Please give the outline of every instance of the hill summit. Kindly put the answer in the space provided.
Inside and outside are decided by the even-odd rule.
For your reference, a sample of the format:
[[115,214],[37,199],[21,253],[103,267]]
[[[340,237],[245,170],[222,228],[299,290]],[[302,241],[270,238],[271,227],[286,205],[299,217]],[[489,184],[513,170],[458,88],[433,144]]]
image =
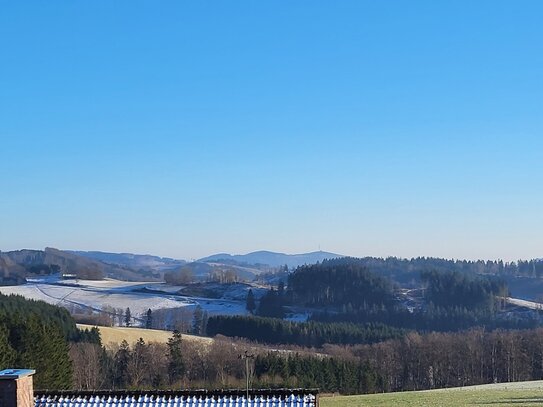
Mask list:
[[257,251],[242,255],[234,255],[226,253],[220,253],[199,259],[199,262],[226,262],[251,265],[267,265],[273,267],[277,267],[286,265],[290,268],[294,268],[306,264],[313,264],[328,259],[340,258],[345,256],[329,252],[321,251],[317,251],[308,253],[296,254],[289,254],[266,251]]

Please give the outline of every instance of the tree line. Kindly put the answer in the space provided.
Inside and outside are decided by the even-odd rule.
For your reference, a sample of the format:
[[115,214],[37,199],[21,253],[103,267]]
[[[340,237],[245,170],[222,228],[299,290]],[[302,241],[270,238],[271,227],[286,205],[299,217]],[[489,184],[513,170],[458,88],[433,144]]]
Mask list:
[[350,346],[326,345],[318,355],[307,350],[291,351],[279,350],[275,351],[218,337],[211,343],[184,340],[179,334],[174,335],[167,344],[146,343],[141,339],[132,346],[125,342],[116,347],[107,350],[96,344],[74,343],[70,351],[74,368],[74,386],[81,389],[218,388],[243,388],[245,381],[245,366],[239,355],[248,349],[257,355],[250,369],[250,387],[319,387],[321,391],[348,394],[416,390],[541,379],[543,372],[543,330],[497,331],[486,332],[480,328],[464,332],[420,334],[411,332],[402,338],[369,345],[354,345]]
[[395,257],[379,258],[375,257],[355,258],[346,257],[344,258],[329,260],[323,262],[331,262],[335,264],[350,263],[354,262],[372,271],[381,276],[385,276],[404,285],[407,284],[418,285],[420,276],[420,272],[432,270],[439,272],[454,272],[484,275],[509,276],[539,278],[543,277],[543,261],[537,259],[531,260],[521,260],[514,262],[475,260],[456,260],[427,257],[419,257],[408,259],[404,259]]
[[291,344],[308,347],[320,347],[326,343],[343,344],[373,343],[389,339],[402,337],[405,333],[403,330],[378,323],[372,323],[363,325],[350,323],[327,323],[311,321],[307,322],[297,322],[287,321],[275,318],[269,318],[249,316],[219,316],[211,316],[207,323],[207,336],[220,335],[243,338],[261,343],[276,344]]
[[174,333],[167,344],[155,343],[146,343],[142,338],[131,346],[125,340],[118,346],[107,350],[97,344],[83,343],[75,343],[71,346],[70,353],[74,368],[74,387],[78,389],[132,389],[243,388],[245,384],[245,363],[238,356],[249,348],[256,354],[255,360],[251,361],[249,374],[250,386],[254,388],[279,388],[318,387],[321,391],[334,392],[340,391],[345,394],[366,393],[375,391],[377,384],[377,378],[372,367],[367,363],[322,355],[318,356],[303,352],[273,352],[260,348],[255,348],[245,343],[238,343],[218,337],[210,344],[193,341],[185,341],[179,333]]
[[425,335],[410,333],[400,340],[394,340],[372,345],[360,345],[347,349],[335,349],[341,354],[348,353],[357,359],[367,361],[379,379],[378,391],[393,391],[416,390],[463,386],[492,383],[538,380],[543,376],[543,329],[511,331],[497,330],[488,332],[482,329],[474,329],[457,333],[433,333]]

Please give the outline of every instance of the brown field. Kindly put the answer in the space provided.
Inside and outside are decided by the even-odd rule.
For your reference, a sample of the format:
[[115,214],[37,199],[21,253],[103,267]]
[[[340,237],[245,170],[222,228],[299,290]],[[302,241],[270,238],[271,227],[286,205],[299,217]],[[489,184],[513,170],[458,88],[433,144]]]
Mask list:
[[[102,342],[106,347],[110,347],[114,344],[120,344],[124,339],[132,346],[140,337],[147,343],[151,342],[166,343],[173,333],[168,331],[129,327],[110,327],[96,326],[100,331]],[[212,343],[213,339],[209,338],[183,334],[183,339],[202,342],[208,344]],[[95,326],[91,325],[77,324],[77,327],[81,329],[89,329]]]

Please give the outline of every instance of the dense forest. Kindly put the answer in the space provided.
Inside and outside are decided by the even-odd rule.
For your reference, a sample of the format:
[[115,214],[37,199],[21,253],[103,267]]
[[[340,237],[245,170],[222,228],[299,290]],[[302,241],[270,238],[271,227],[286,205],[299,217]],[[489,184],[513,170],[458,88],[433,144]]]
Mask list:
[[345,313],[350,313],[362,311],[377,307],[389,307],[393,305],[394,300],[392,283],[389,279],[381,277],[377,273],[371,272],[359,262],[340,259],[339,260],[327,261],[313,265],[300,267],[288,277],[288,288],[292,303],[310,307],[334,307]]
[[67,310],[38,301],[27,300],[19,296],[6,296],[0,294],[0,370],[7,368],[31,368],[36,370],[35,383],[35,388],[42,388],[61,389],[70,388],[72,383],[72,365],[68,354],[69,348],[69,341],[83,341],[95,343],[99,343],[99,335],[97,330],[87,331],[79,331]]
[[499,308],[501,303],[498,298],[508,296],[508,289],[506,283],[501,280],[480,277],[464,273],[454,272],[445,272],[428,271],[420,273],[424,288],[424,296],[427,301],[435,306],[447,309],[464,308],[471,311],[494,312]]
[[323,261],[322,263],[331,263],[339,264],[343,263],[350,264],[356,263],[360,267],[364,267],[380,276],[389,278],[404,285],[418,286],[420,282],[420,273],[424,271],[449,272],[454,272],[486,275],[526,277],[532,277],[539,278],[543,277],[543,261],[535,259],[527,261],[521,260],[515,262],[491,261],[479,260],[475,261],[467,260],[452,260],[439,258],[421,257],[406,259],[394,257],[382,258],[371,257],[359,258],[344,257],[344,258]]
[[207,323],[207,336],[221,335],[244,338],[262,343],[277,344],[292,344],[309,347],[320,347],[325,344],[368,344],[403,336],[405,332],[401,329],[393,328],[377,323],[364,325],[348,323],[298,322],[293,322],[272,318],[233,316],[211,316]]
[[485,311],[477,310],[471,311],[463,307],[448,308],[436,307],[431,303],[423,309],[414,311],[393,309],[389,310],[379,310],[366,313],[352,314],[314,313],[310,320],[322,322],[348,322],[356,324],[363,324],[378,323],[388,326],[408,330],[414,330],[423,333],[435,331],[440,332],[454,332],[482,326],[487,329],[530,329],[539,327],[542,323],[542,317],[539,311],[532,311],[515,315],[507,313],[491,314]]
[[[301,306],[305,303],[299,299],[307,295],[304,288],[297,282],[300,280],[314,288],[314,298],[325,296],[339,299],[332,302],[321,299],[312,303],[320,305],[318,309],[313,311],[312,319],[318,321],[338,321],[358,323],[381,323],[400,328],[428,331],[453,331],[478,326],[486,326],[490,328],[502,328],[515,329],[536,327],[540,322],[540,318],[535,314],[521,317],[496,313],[504,307],[503,297],[509,295],[507,283],[499,277],[454,271],[420,271],[418,305],[409,309],[404,305],[405,297],[392,292],[393,282],[385,277],[377,276],[374,272],[365,269],[360,261],[352,259],[327,260],[321,264],[299,268],[289,276],[288,297],[293,305]],[[374,300],[374,292],[380,292],[386,299],[380,303]],[[330,277],[338,275],[342,276],[336,280]]]
[[77,339],[79,332],[74,321],[66,309],[48,304],[42,301],[29,300],[21,296],[12,295],[8,296],[0,294],[0,321],[10,319],[23,321],[30,317],[34,317],[47,325],[55,325],[60,331],[66,340]]
[[463,309],[453,309],[437,308],[430,305],[426,311],[413,313],[406,311],[384,311],[374,314],[365,314],[364,319],[356,315],[334,314],[324,313],[313,317],[318,319],[305,322],[293,322],[280,319],[249,316],[211,316],[207,322],[207,336],[213,336],[218,334],[232,337],[236,337],[269,344],[284,344],[314,347],[320,347],[326,344],[367,344],[405,336],[409,331],[428,332],[447,332],[464,330],[479,326],[489,330],[496,329],[529,329],[539,326],[539,320],[531,317],[524,318],[509,316],[498,318]]
[[[398,297],[394,292],[399,286],[397,282],[364,265],[365,259],[349,259],[343,258],[326,261],[313,265],[300,267],[288,276],[288,289],[285,299],[285,304],[325,309],[342,314],[356,314],[371,311],[398,308]],[[435,306],[449,309],[461,307],[470,310],[494,311],[496,307],[495,296],[508,296],[508,288],[505,281],[496,276],[476,274],[470,272],[429,270],[421,269],[417,274],[418,284],[416,288],[424,288],[424,299]]]
[[[377,322],[400,328],[422,331],[455,331],[478,326],[484,326],[490,329],[501,328],[516,329],[536,328],[541,322],[541,318],[535,313],[517,316],[504,313],[498,313],[503,307],[503,297],[508,295],[507,283],[493,276],[484,276],[458,272],[445,272],[427,271],[421,273],[422,290],[421,301],[421,307],[409,310],[398,302],[386,306],[367,308],[356,310],[349,303],[343,304],[341,311],[331,312],[327,310],[314,312],[311,319],[318,321],[339,321],[357,323],[373,323]],[[314,275],[314,279],[319,279],[319,275]]]
[[[484,327],[488,329],[527,329],[539,327],[543,317],[536,311],[525,313],[514,313],[502,312],[505,306],[503,298],[509,294],[507,284],[497,276],[455,271],[422,271],[418,277],[419,285],[417,297],[418,305],[408,308],[393,281],[386,277],[380,276],[363,266],[365,260],[344,258],[300,267],[288,276],[288,286],[281,283],[261,298],[256,313],[259,317],[270,317],[275,319],[243,317],[214,317],[209,321],[208,335],[219,334],[270,343],[295,344],[301,346],[321,346],[326,343],[342,344],[359,343],[370,343],[391,338],[411,330],[424,333],[433,331],[444,332],[464,330],[475,327]],[[283,321],[288,308],[306,309],[310,314],[310,321],[306,323],[296,323]],[[465,264],[460,262],[451,264]]]

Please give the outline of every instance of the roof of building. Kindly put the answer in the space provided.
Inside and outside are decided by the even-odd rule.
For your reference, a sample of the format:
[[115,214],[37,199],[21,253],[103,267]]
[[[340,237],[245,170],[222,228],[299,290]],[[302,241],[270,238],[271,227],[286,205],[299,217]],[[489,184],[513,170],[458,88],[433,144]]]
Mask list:
[[35,407],[316,407],[318,390],[312,389],[279,389],[275,390],[251,390],[247,401],[246,392],[241,390],[232,390],[210,391],[203,390],[193,391],[77,391],[41,392],[35,392]]
[[31,375],[35,374],[35,370],[27,369],[6,369],[1,371],[0,372],[0,380],[4,380],[17,379]]

